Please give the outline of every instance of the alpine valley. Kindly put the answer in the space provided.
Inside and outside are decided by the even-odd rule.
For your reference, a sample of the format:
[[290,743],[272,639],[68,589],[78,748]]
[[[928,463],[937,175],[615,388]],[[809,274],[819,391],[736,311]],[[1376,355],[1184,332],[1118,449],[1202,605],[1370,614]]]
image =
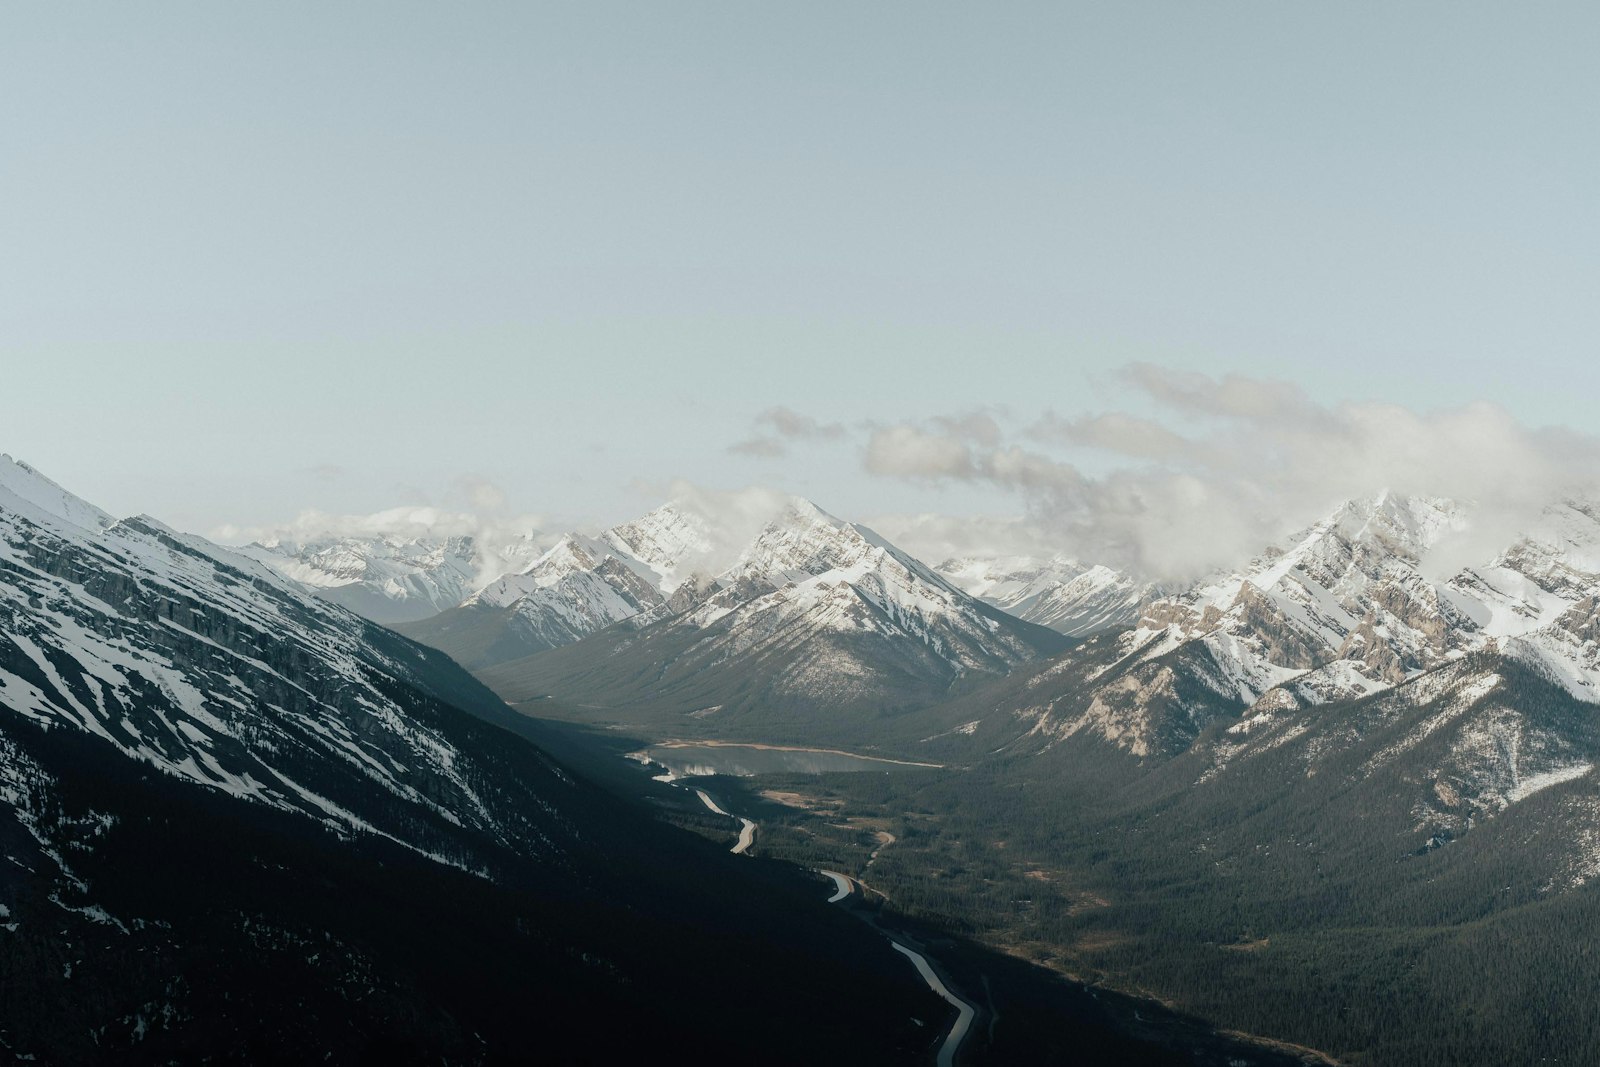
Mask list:
[[[1600,959],[1583,947],[1600,929],[1600,728],[1600,506],[1559,500],[1496,553],[1468,568],[1437,574],[1438,549],[1473,526],[1472,506],[1384,491],[1347,503],[1241,568],[1178,589],[1066,559],[955,559],[930,569],[869,532],[798,501],[771,522],[726,571],[678,579],[611,626],[533,655],[475,664],[479,677],[517,707],[650,737],[818,745],[941,766],[916,775],[745,778],[744,811],[762,822],[766,852],[867,877],[896,910],[1102,986],[1150,995],[1219,1024],[1355,1063],[1510,1063],[1531,1047],[1568,1062],[1600,1061],[1600,1037],[1583,994],[1600,980]],[[1053,643],[1022,617],[1057,628],[1067,641]],[[1534,1023],[1524,1005],[1550,1005]]]
[[[931,1062],[962,1017],[918,972],[912,932],[888,940],[873,910],[829,905],[829,880],[790,863],[729,853],[732,821],[692,793],[650,778],[515,713],[451,660],[326,600],[255,558],[176,531],[147,516],[117,520],[8,456],[0,460],[0,1033],[8,1061],[44,1063],[624,1063],[672,1049],[713,1062]],[[1169,1011],[1160,1033],[1137,1033],[1124,1024],[1135,1002],[1105,1002],[972,943],[961,950],[964,964],[987,967],[1035,1016],[1068,1018],[1086,1055],[1165,1063],[1191,1045],[1216,1064],[1244,1045]],[[552,759],[540,737],[593,761],[594,777]],[[1031,1032],[1019,1029],[990,1054],[1031,1058]]]
[[1473,505],[1384,491],[1352,501],[1238,569],[1179,584],[1070,558],[964,557],[929,565],[865,527],[789,497],[741,534],[684,500],[600,532],[492,546],[459,538],[346,536],[225,548],[144,517],[115,519],[8,456],[0,462],[0,1036],[8,1057],[36,1062],[623,1062],[690,1057],[707,1062],[1353,1064],[1600,1063],[1600,1030],[1588,998],[1600,980],[1600,505],[1558,500],[1488,557],[1466,568],[1439,566],[1476,520]]

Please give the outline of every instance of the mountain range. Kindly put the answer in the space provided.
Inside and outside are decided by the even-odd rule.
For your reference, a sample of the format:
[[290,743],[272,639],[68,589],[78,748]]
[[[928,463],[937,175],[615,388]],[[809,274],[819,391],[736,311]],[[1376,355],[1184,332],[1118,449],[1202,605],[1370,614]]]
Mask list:
[[[1558,501],[1477,564],[1446,567],[1477,522],[1473,504],[1387,491],[1348,501],[1241,566],[1175,585],[1067,558],[965,557],[930,566],[866,528],[791,497],[742,538],[679,501],[606,531],[490,552],[467,539],[339,538],[226,549],[143,516],[117,520],[10,457],[0,459],[0,857],[0,977],[0,1048],[63,1061],[181,1060],[226,1041],[256,1057],[506,1059],[534,1019],[553,1057],[626,1053],[634,1038],[610,1019],[645,1019],[652,1034],[741,1056],[785,1033],[779,1060],[810,1062],[844,1039],[879,1062],[917,1061],[940,1011],[868,927],[821,906],[805,877],[780,864],[739,862],[702,838],[661,824],[707,818],[665,785],[643,806],[598,787],[542,749],[524,710],[643,737],[841,745],[945,768],[894,784],[855,774],[830,789],[892,800],[896,844],[873,874],[910,911],[1008,943],[1049,944],[1059,967],[1166,996],[1209,1019],[1383,1062],[1509,1062],[1531,1040],[1499,1000],[1454,978],[1498,950],[1516,955],[1514,1002],[1558,1005],[1600,976],[1563,930],[1600,930],[1600,719],[1600,505]],[[1600,1053],[1600,1035],[1561,1014],[1548,1025],[1568,1060]],[[835,1020],[835,1035],[793,1040],[822,1014]],[[1544,990],[1525,954],[1539,955],[1554,987]],[[758,943],[764,967],[738,965]]]
[[252,558],[323,598],[385,625],[423,619],[455,606],[500,575],[527,566],[545,550],[531,534],[490,546],[471,536],[434,537],[387,534],[330,536],[301,541],[274,538],[239,547],[237,554]]
[[671,505],[595,539],[566,538],[525,574],[505,577],[459,607],[402,630],[453,655],[511,702],[549,697],[627,710],[628,721],[671,722],[689,729],[752,731],[793,739],[824,733],[862,736],[881,718],[931,703],[1064,647],[1069,641],[1053,631],[1021,621],[961,591],[932,569],[864,527],[838,519],[798,497],[785,503],[725,567],[711,574],[688,565],[706,557],[711,542],[702,522]]
[[1157,583],[1139,580],[1104,565],[1082,563],[1069,557],[1057,556],[1043,560],[1012,556],[970,556],[948,559],[938,565],[936,571],[957,587],[1019,618],[1045,626],[1072,637],[1083,638],[1107,630],[1122,628],[1137,622],[1144,604],[1162,595],[1162,587]]
[[1233,572],[1215,575],[1180,594],[1146,602],[1136,624],[1092,637],[1030,678],[1024,704],[979,732],[1023,733],[1044,745],[1087,732],[1139,756],[1182,750],[1211,722],[1272,715],[1380,693],[1411,682],[1477,652],[1511,657],[1581,701],[1595,701],[1597,653],[1591,630],[1600,583],[1600,509],[1572,501],[1550,506],[1531,528],[1487,562],[1442,577],[1428,574],[1427,560],[1443,540],[1470,524],[1470,510],[1448,501],[1386,493],[1342,504],[1327,517]]
[[[0,884],[0,1043],[10,1060],[56,1062],[188,1062],[226,1055],[245,1062],[560,1062],[631,1057],[643,1036],[736,1058],[762,1047],[766,1058],[812,1063],[842,1041],[887,1061],[915,1061],[929,1038],[912,1018],[938,1018],[946,1009],[868,927],[825,905],[816,886],[785,869],[746,862],[587,783],[523,737],[524,722],[449,659],[310,594],[258,562],[143,517],[117,520],[8,456],[0,460]],[[752,937],[771,966],[752,974],[747,961]]]
[[[464,659],[478,665],[564,644],[662,604],[687,581],[705,581],[727,566],[717,564],[719,533],[705,514],[681,504],[668,504],[638,519],[589,535],[573,531],[550,547],[531,534],[488,548],[470,536],[330,535],[301,541],[273,538],[236,549],[319,595],[383,624],[421,622],[458,606],[479,609],[461,613],[449,624],[454,631],[510,631],[516,636],[499,648],[490,638],[476,658],[461,645]],[[1076,638],[1136,623],[1142,604],[1161,595],[1162,587],[1101,565],[1084,564],[1068,557],[971,556],[949,559],[932,568],[944,581],[1008,614]],[[503,619],[480,625],[467,617],[503,612]]]
[[[1582,700],[1591,689],[1600,657],[1581,635],[1585,598],[1600,595],[1600,522],[1583,502],[1558,503],[1493,559],[1442,577],[1424,571],[1437,545],[1471,526],[1469,505],[1386,492],[1342,504],[1318,522],[1239,568],[1175,587],[1065,557],[964,557],[929,567],[859,525],[836,519],[807,501],[790,500],[735,554],[717,550],[724,533],[694,509],[672,504],[596,535],[569,534],[521,570],[509,570],[444,610],[398,625],[410,636],[447,652],[513,702],[547,698],[629,710],[633,720],[680,724],[687,732],[777,730],[773,736],[860,742],[894,719],[887,736],[930,736],[960,726],[971,746],[1027,745],[1088,730],[1140,754],[1180,751],[1211,723],[1256,711],[1310,706],[1384,691],[1473,651],[1504,652],[1553,677]],[[950,723],[966,692],[1015,673],[1033,678],[1024,707]]]
[[1440,568],[1475,520],[1469,504],[1384,492],[1350,502],[1243,566],[1145,604],[1135,625],[1094,635],[1053,658],[1025,665],[982,689],[884,725],[883,747],[906,757],[963,766],[965,774],[892,799],[889,810],[939,811],[938,841],[920,861],[927,869],[983,871],[959,889],[944,874],[941,891],[973,902],[952,912],[993,925],[994,939],[1044,945],[1062,969],[1160,993],[1209,1018],[1327,1051],[1347,1063],[1594,1062],[1600,1035],[1586,1020],[1600,965],[1584,948],[1600,928],[1600,690],[1600,510],[1582,499],[1556,503],[1477,565]]
[[[1320,707],[1395,692],[1402,701],[1475,663],[1510,661],[1580,702],[1600,700],[1600,652],[1594,620],[1600,597],[1600,509],[1579,500],[1556,503],[1486,562],[1442,574],[1432,572],[1438,547],[1472,527],[1471,505],[1386,491],[1350,502],[1236,570],[1217,573],[1177,590],[1067,558],[968,557],[928,567],[867,530],[794,499],[768,522],[729,565],[710,575],[699,568],[719,536],[703,518],[674,504],[593,538],[569,535],[522,572],[504,575],[457,606],[405,628],[415,637],[449,652],[507,699],[585,703],[584,717],[768,739],[895,743],[948,758],[991,752],[1043,752],[1086,741],[1108,744],[1138,760],[1165,759],[1188,750],[1212,729],[1228,730],[1219,750],[1245,754],[1281,734],[1271,726]],[[1518,747],[1498,774],[1512,783],[1578,766],[1545,761],[1546,746]],[[1060,641],[1026,619],[1046,624],[1077,642]]]

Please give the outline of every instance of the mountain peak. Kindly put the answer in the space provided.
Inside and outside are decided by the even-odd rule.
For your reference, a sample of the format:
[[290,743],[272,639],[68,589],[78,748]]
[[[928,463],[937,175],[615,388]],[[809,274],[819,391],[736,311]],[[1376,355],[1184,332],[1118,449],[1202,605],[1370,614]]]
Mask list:
[[798,496],[790,496],[780,516],[784,521],[811,523],[818,522],[839,527],[853,525],[831,514],[809,499]]
[[670,501],[638,519],[616,525],[601,533],[598,538],[618,554],[619,558],[662,592],[669,595],[696,570],[698,565],[715,550],[711,526],[703,515],[679,501]]
[[85,529],[98,530],[111,526],[115,520],[111,515],[72,494],[30,465],[7,454],[0,454],[0,503],[37,515]]
[[1444,498],[1403,494],[1386,488],[1371,496],[1349,500],[1336,509],[1327,521],[1342,534],[1353,540],[1381,538],[1421,555],[1447,536],[1464,528],[1469,509],[1454,501]]

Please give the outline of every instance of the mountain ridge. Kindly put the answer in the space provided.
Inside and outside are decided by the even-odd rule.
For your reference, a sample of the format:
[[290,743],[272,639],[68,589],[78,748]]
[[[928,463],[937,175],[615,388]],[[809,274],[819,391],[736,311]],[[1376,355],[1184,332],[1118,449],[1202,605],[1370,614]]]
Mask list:
[[971,687],[1069,643],[1069,638],[1011,617],[963,593],[933,570],[865,527],[838,519],[807,501],[795,499],[761,528],[729,568],[702,582],[692,595],[657,605],[574,643],[479,669],[479,676],[512,702],[546,696],[619,706],[688,728],[753,730],[781,724],[795,738],[805,734],[807,716],[822,716],[835,730],[846,724],[854,737],[878,721]]
[[[516,1062],[530,1054],[562,1060],[624,1057],[637,1050],[638,1031],[607,1024],[624,1017],[665,1042],[801,1064],[846,1041],[887,1062],[918,1062],[925,1039],[912,1022],[947,1010],[865,926],[823,903],[823,893],[802,874],[737,857],[587,783],[526,740],[522,720],[448,658],[312,595],[258,562],[142,517],[114,521],[19,463],[0,462],[0,859],[0,1043],[9,1058],[88,1063],[192,1061],[227,1053],[269,1063],[331,1056],[343,1062]],[[773,966],[752,971],[747,956],[753,938]]]

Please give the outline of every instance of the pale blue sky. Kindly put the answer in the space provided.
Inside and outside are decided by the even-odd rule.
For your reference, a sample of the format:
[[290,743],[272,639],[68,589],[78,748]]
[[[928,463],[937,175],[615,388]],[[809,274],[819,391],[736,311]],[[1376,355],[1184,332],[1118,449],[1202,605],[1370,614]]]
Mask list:
[[191,529],[284,520],[305,506],[352,513],[412,502],[459,503],[461,478],[492,480],[518,509],[615,520],[637,511],[670,479],[801,490],[837,512],[1016,510],[1017,500],[995,486],[886,479],[863,472],[858,433],[765,459],[728,453],[761,411],[780,404],[828,423],[898,422],[1000,405],[1021,425],[1041,414],[1153,409],[1114,375],[1128,362],[1291,381],[1325,402],[1388,401],[1427,411],[1491,399],[1525,424],[1595,429],[1600,229],[1600,14],[1588,4],[586,4],[14,4],[0,14],[0,445],[116,513],[146,510]]

